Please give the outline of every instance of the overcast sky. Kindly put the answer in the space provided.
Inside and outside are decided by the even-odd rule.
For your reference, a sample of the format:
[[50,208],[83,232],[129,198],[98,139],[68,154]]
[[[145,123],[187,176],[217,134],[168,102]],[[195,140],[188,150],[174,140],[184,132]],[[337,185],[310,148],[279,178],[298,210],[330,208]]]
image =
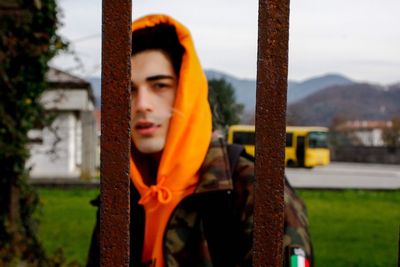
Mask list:
[[[386,84],[400,82],[400,0],[394,0],[291,0],[289,67],[289,80],[303,80],[311,77],[328,73],[339,73],[355,80]],[[191,0],[134,0],[133,18],[137,18],[149,13],[166,13],[176,18],[191,30],[200,59],[204,68],[222,71],[240,78],[256,78],[257,33],[257,20],[258,0],[220,0],[216,1],[208,0],[197,1]],[[71,54],[62,54],[52,61],[52,65],[64,70],[71,70],[81,77],[100,76],[101,34],[101,0],[78,1],[74,0],[58,0],[62,12],[60,34],[70,41],[75,53],[83,64],[83,68],[78,68]]]

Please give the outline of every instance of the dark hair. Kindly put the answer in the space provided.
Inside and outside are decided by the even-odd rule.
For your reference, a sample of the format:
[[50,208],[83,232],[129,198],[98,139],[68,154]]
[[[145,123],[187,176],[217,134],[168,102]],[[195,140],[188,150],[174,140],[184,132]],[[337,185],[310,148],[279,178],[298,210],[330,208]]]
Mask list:
[[149,50],[160,50],[166,54],[169,58],[171,62],[175,72],[177,76],[179,75],[184,49],[180,43],[174,26],[166,24],[160,24],[152,27],[148,27],[134,31],[132,34],[132,56],[144,51]]

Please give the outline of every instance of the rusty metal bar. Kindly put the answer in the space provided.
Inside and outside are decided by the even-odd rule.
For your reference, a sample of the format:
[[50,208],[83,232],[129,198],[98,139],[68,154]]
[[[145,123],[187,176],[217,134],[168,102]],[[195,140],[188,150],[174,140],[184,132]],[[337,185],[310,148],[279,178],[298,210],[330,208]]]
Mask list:
[[129,224],[130,214],[129,191],[129,166],[130,144],[130,80],[131,22],[131,14],[132,0],[103,0],[102,37],[102,93],[101,148],[101,207],[100,242],[101,266],[129,266]]
[[287,86],[289,19],[289,0],[260,0],[259,4],[257,81],[256,108],[256,169],[254,235],[254,253],[253,266],[282,266],[282,246],[283,224],[284,198],[283,192],[285,125]]

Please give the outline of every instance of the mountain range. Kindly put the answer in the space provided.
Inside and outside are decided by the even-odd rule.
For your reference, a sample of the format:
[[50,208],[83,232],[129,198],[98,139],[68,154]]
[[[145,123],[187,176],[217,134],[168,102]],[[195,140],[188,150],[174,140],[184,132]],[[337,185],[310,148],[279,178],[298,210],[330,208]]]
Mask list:
[[[351,80],[344,76],[336,74],[327,74],[327,75],[315,77],[302,81],[298,81],[288,80],[288,104],[290,104],[300,100],[324,88],[334,85],[345,85],[355,83]],[[245,105],[245,110],[248,112],[254,111],[256,100],[256,80],[252,79],[239,79],[233,76],[218,71],[210,70],[205,71],[207,79],[224,79],[230,83],[236,90],[236,97],[238,102]]]
[[288,122],[300,125],[311,125],[330,126],[335,119],[346,120],[389,120],[400,115],[400,83],[389,86],[374,85],[366,83],[355,83],[350,85],[334,86],[328,87],[304,98],[288,106],[287,114]]

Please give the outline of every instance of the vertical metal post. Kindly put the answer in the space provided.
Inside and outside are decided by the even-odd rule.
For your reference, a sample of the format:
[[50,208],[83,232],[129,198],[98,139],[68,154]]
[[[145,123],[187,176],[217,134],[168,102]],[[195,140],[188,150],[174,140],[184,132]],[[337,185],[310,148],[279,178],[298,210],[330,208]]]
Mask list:
[[103,0],[102,39],[102,88],[101,153],[101,209],[100,242],[101,266],[129,266],[129,224],[130,214],[129,191],[129,165],[130,143],[130,63],[131,41],[131,0]]
[[282,266],[282,247],[284,196],[283,190],[285,126],[287,85],[289,18],[289,0],[259,0],[258,58],[256,108],[256,172],[254,234],[254,266]]

